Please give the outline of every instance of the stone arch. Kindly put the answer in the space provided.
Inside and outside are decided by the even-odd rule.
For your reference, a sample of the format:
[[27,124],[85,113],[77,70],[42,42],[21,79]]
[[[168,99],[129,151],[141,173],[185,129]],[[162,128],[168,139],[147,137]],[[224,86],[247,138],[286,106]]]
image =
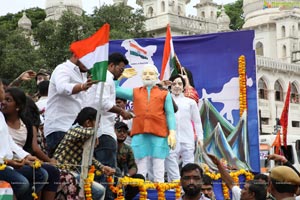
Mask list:
[[285,26],[282,26],[281,29],[281,36],[282,38],[286,37],[286,30]]
[[267,100],[268,98],[268,90],[266,82],[264,79],[264,77],[261,77],[258,81],[258,95],[259,99],[263,99]]
[[255,46],[256,54],[257,55],[264,56],[264,47],[262,42],[257,42]]
[[161,12],[165,12],[165,1],[162,1],[161,4]]
[[153,17],[153,15],[154,11],[152,7],[150,7],[152,6],[148,7],[147,16],[149,17]]
[[286,45],[283,45],[282,48],[282,58],[285,58],[287,55],[287,50]]
[[275,94],[274,93],[275,97],[275,101],[281,101],[285,100],[283,98],[283,90],[282,83],[278,80],[276,80],[274,84],[274,88]]
[[297,82],[295,81],[291,83],[291,91],[290,102],[293,103],[299,104],[299,86]]
[[205,12],[203,10],[201,13],[201,17],[205,18]]
[[179,16],[183,15],[181,6],[178,6],[178,14]]

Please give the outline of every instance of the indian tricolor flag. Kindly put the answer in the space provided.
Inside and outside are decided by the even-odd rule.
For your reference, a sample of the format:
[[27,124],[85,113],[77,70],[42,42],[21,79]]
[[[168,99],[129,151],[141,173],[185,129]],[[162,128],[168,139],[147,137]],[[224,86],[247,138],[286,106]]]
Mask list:
[[178,74],[177,69],[175,66],[175,56],[172,38],[171,34],[171,30],[169,25],[168,23],[167,28],[166,36],[165,40],[163,56],[162,65],[161,69],[160,80],[168,80],[172,74]]
[[130,54],[136,56],[140,57],[142,59],[147,59],[145,60],[149,59],[147,57],[147,51],[138,46],[138,45],[131,42],[129,42],[130,44]]
[[4,181],[0,181],[0,200],[13,200],[13,191],[10,184],[9,183]]
[[83,40],[77,41],[71,44],[70,49],[80,61],[80,62],[88,68],[92,73],[92,79],[94,80],[103,81],[103,83],[106,79],[106,76],[108,65],[109,39],[110,24],[104,24],[95,34],[88,38]]

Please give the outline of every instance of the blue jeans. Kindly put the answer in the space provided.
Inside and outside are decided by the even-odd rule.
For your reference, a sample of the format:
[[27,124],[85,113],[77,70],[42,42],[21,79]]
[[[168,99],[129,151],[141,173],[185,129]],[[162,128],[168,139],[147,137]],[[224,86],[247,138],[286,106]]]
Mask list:
[[99,142],[99,143],[97,147],[95,148],[94,153],[95,158],[104,165],[109,166],[113,168],[116,168],[117,164],[117,142],[115,139],[108,135],[102,135],[98,138]]
[[46,137],[47,150],[48,152],[49,157],[52,157],[55,151],[55,150],[58,146],[60,142],[63,138],[66,133],[67,132],[59,131],[55,131],[57,132],[53,132],[47,136]]
[[[98,145],[95,149],[94,154],[95,158],[104,165],[109,166],[116,169],[117,163],[117,143],[115,139],[108,135],[102,135],[97,139],[99,140],[99,144]],[[99,182],[100,183],[106,188],[105,199],[106,200],[112,200],[114,199],[114,195],[110,189],[106,181],[106,175],[103,175],[99,176],[95,176],[95,181]]]
[[48,175],[49,174],[48,178],[47,183],[44,187],[43,190],[45,191],[49,191],[56,192],[58,187],[60,183],[60,173],[59,169],[51,165],[47,164],[42,164],[42,168],[47,171]]
[[[22,168],[18,169],[14,169],[10,167],[6,167],[4,170],[0,170],[0,180],[2,180],[6,181],[11,184],[11,186],[15,195],[17,199],[28,200],[32,200],[32,196],[33,176],[33,168],[25,164]],[[41,168],[35,170],[35,182],[36,192],[37,192],[41,191],[44,185],[48,178],[48,175],[46,171]]]

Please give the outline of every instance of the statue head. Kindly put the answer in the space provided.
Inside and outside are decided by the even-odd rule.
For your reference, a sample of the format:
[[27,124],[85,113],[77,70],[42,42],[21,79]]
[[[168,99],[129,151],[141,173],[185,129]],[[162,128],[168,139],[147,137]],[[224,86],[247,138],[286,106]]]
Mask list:
[[154,86],[157,82],[158,84],[159,78],[159,74],[158,70],[156,66],[152,64],[147,64],[145,65],[144,65],[142,73],[142,79],[144,86]]

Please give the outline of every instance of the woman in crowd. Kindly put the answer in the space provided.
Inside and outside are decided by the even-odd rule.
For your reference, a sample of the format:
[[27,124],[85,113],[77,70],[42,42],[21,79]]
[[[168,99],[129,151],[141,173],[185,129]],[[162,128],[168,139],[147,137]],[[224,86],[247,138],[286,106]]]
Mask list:
[[[81,162],[82,161],[83,147],[84,143],[95,134],[94,129],[97,111],[93,108],[89,107],[84,107],[79,113],[74,123],[72,128],[68,130],[64,137],[56,149],[54,153],[54,158],[56,158],[59,163],[63,165],[66,164],[65,168],[71,173],[76,175],[75,176],[79,177]],[[105,188],[100,184],[96,182],[93,182],[92,189],[93,199],[104,199],[105,193]],[[115,173],[115,170],[107,166],[105,166],[95,159],[93,158],[92,162],[96,169],[101,171],[107,175],[111,175]]]
[[[8,88],[5,92],[5,99],[2,104],[2,108],[1,109],[5,117],[6,122],[8,126],[9,132],[15,142],[26,151],[34,155],[42,161],[47,162],[54,164],[57,162],[53,159],[50,159],[40,148],[37,142],[37,128],[38,124],[35,119],[40,119],[35,117],[34,111],[29,113],[31,106],[27,106],[27,101],[31,105],[25,94],[21,89],[17,88]],[[47,164],[43,164],[42,167],[44,169],[48,172],[49,176],[46,184],[42,192],[42,199],[54,200],[59,182],[59,170],[55,167],[51,165]],[[37,113],[38,118],[40,113]],[[35,106],[34,102],[31,103]]]
[[[5,163],[7,165],[4,170],[0,170],[0,180],[4,180],[11,184],[14,194],[17,199],[28,200],[32,200],[32,189],[31,189],[35,182],[40,183],[35,185],[36,192],[41,191],[44,185],[42,184],[47,181],[48,176],[47,172],[41,168],[34,170],[31,166],[32,164],[37,158],[31,155],[16,144],[13,140],[9,133],[8,128],[3,115],[0,111],[0,138],[1,136],[0,145],[0,162],[1,164]],[[0,103],[4,101],[5,95],[3,85],[0,79]],[[14,184],[18,182],[20,184]],[[34,177],[33,172],[35,172]]]

